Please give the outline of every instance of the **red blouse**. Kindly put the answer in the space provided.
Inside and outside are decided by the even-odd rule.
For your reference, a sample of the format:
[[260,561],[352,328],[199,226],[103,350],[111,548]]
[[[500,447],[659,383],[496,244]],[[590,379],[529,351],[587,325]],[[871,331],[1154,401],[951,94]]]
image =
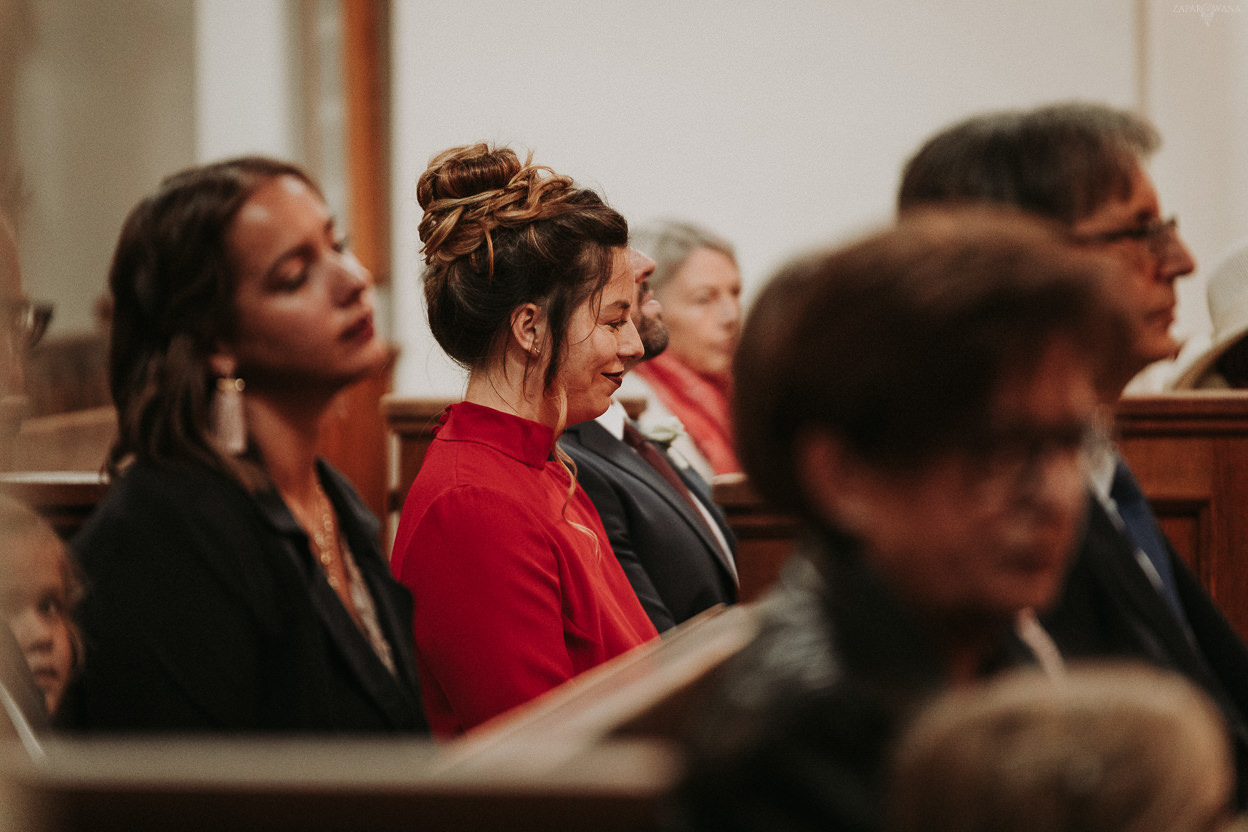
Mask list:
[[658,635],[616,561],[596,510],[579,485],[569,498],[569,472],[553,458],[554,431],[543,425],[466,401],[447,408],[406,500],[396,536],[390,569],[415,597],[414,631],[425,712],[436,736],[456,735]]

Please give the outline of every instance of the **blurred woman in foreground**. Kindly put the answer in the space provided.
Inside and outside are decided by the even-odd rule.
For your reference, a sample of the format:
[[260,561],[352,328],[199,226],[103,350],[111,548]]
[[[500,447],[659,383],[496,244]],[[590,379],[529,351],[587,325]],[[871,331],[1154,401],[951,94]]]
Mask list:
[[688,776],[680,791],[680,823],[697,829],[878,829],[882,817],[881,774],[887,749],[909,709],[935,690],[985,676],[1004,664],[1039,661],[1052,668],[1061,660],[1029,611],[1049,605],[1060,588],[1085,509],[1083,442],[1098,406],[1097,385],[1115,366],[1129,333],[1125,315],[1108,288],[1109,264],[1078,250],[1050,226],[1016,215],[970,210],[920,213],[860,243],[808,257],[787,267],[764,289],[747,319],[736,361],[735,415],[743,461],[751,483],[774,507],[803,516],[812,534],[773,595],[763,601],[760,634],[729,666],[690,748]]

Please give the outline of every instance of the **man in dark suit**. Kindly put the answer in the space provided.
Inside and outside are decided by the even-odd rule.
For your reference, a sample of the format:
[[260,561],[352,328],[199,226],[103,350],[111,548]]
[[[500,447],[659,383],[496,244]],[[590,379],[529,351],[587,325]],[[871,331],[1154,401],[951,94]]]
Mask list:
[[[722,513],[711,500],[709,485],[694,471],[667,454],[662,446],[644,437],[617,401],[599,419],[567,427],[559,443],[576,463],[578,480],[597,508],[616,556],[655,628],[662,632],[714,605],[736,601],[735,540]],[[630,253],[640,292],[631,316],[645,348],[643,360],[658,354],[667,346],[667,336],[658,303],[654,300],[647,281],[656,264],[648,257],[633,249]]]
[[[1178,345],[1169,330],[1174,320],[1176,279],[1195,270],[1194,260],[1178,233],[1175,218],[1162,218],[1156,190],[1143,165],[1160,143],[1155,127],[1137,115],[1097,104],[1053,104],[1029,111],[990,113],[963,121],[930,138],[906,165],[899,193],[899,210],[952,202],[999,203],[1042,215],[1068,228],[1074,243],[1098,250],[1117,263],[1122,295],[1133,310],[1135,337],[1118,376],[1104,381],[1101,395],[1108,415],[1130,379],[1149,364],[1177,353]],[[1084,537],[1058,603],[1041,619],[1067,658],[1117,657],[1143,660],[1183,673],[1205,689],[1220,706],[1234,739],[1239,772],[1239,801],[1242,808],[1248,792],[1248,650],[1159,529],[1145,498],[1111,440],[1108,423],[1102,436],[1089,444],[1089,517]]]

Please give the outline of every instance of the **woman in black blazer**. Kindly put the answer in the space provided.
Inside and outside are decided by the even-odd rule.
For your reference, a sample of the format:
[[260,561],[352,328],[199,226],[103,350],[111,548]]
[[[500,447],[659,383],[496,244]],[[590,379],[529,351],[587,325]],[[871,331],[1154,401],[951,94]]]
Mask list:
[[123,228],[110,273],[113,313],[109,382],[118,413],[119,435],[106,463],[113,485],[72,545],[87,575],[88,593],[81,609],[86,665],[63,716],[68,725],[89,731],[334,732],[426,730],[414,668],[410,596],[390,575],[380,549],[379,526],[348,482],[317,456],[320,423],[336,394],[385,364],[389,349],[375,332],[373,278],[344,246],[318,187],[298,167],[252,156],[190,169],[170,177],[132,211]]

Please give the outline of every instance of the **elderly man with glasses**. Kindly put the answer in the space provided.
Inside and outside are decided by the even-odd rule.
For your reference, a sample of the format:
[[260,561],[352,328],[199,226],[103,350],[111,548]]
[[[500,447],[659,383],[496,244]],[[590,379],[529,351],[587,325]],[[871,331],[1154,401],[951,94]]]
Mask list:
[[[976,116],[943,130],[924,144],[905,166],[899,193],[900,212],[941,203],[997,203],[1047,217],[1065,227],[1075,244],[1098,250],[1121,263],[1119,292],[1132,311],[1135,334],[1120,376],[1105,380],[1100,394],[1108,414],[1131,378],[1151,363],[1175,355],[1179,346],[1170,330],[1174,322],[1176,279],[1192,272],[1196,266],[1173,218],[1162,217],[1157,191],[1144,165],[1160,143],[1156,127],[1132,113],[1097,104],[1070,103]],[[1162,533],[1128,466],[1112,445],[1108,423],[1090,451],[1088,525],[1063,593],[1042,620],[1066,658],[1116,657],[1142,659],[1184,673],[1211,694],[1229,722],[1239,765],[1239,804],[1244,805],[1248,787],[1248,650]]]
[[[0,332],[3,336],[0,340],[0,460],[9,457],[25,405],[25,382],[22,360],[25,351],[40,339],[51,315],[51,306],[32,304],[23,294],[16,239],[12,226],[4,212],[0,210]],[[38,748],[37,733],[47,727],[47,718],[42,695],[36,686],[17,642],[7,626],[0,625],[0,737],[18,737],[33,754]]]
[[[16,434],[25,406],[25,375],[23,365],[24,353],[42,338],[52,314],[52,305],[32,303],[23,293],[16,237],[12,225],[4,213],[0,211],[0,445],[10,442]],[[0,457],[8,458],[7,448]]]

